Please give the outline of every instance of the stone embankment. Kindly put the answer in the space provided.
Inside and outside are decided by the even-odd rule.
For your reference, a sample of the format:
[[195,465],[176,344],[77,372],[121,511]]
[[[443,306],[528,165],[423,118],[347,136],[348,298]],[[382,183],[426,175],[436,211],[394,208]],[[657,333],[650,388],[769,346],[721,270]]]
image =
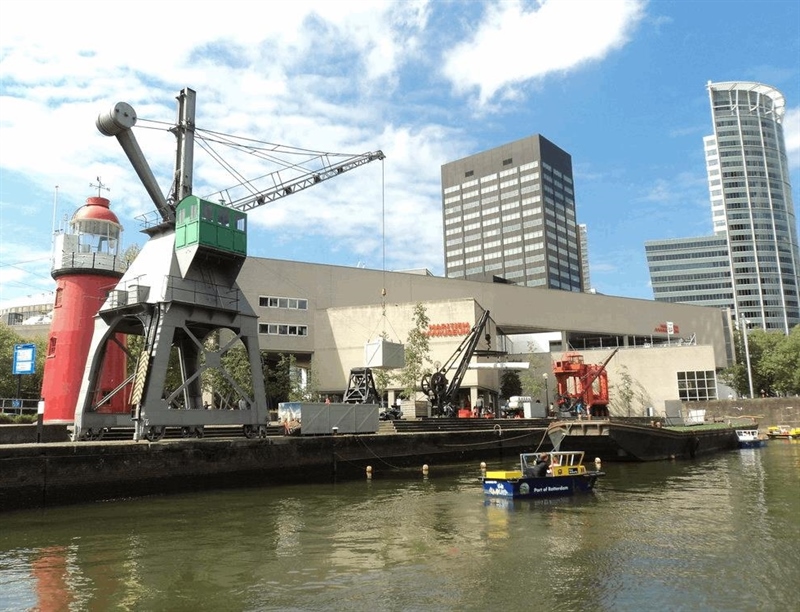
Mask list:
[[141,496],[244,486],[267,486],[286,483],[329,482],[339,479],[364,477],[368,465],[376,476],[401,469],[421,468],[425,463],[432,468],[470,461],[500,465],[517,460],[520,452],[552,448],[540,423],[506,423],[500,421],[480,427],[470,427],[466,430],[373,434],[309,436],[270,436],[260,439],[231,438],[167,439],[157,442],[137,441],[100,441],[0,444],[0,511]]
[[758,423],[759,429],[766,430],[768,426],[783,424],[800,426],[800,397],[794,397],[718,400],[703,402],[683,402],[684,410],[706,410],[706,420],[721,419],[728,417],[753,417]]

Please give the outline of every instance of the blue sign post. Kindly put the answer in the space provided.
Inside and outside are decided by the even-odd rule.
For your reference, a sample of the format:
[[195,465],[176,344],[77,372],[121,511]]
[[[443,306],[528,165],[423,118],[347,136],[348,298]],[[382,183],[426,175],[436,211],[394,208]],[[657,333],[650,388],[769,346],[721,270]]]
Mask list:
[[16,344],[14,348],[13,365],[13,375],[27,374],[31,374],[35,373],[36,348],[35,344]]
[[21,394],[21,375],[26,374],[31,374],[35,373],[36,348],[35,344],[16,344],[14,348],[13,363],[13,374],[18,376],[17,383],[17,397],[19,398]]

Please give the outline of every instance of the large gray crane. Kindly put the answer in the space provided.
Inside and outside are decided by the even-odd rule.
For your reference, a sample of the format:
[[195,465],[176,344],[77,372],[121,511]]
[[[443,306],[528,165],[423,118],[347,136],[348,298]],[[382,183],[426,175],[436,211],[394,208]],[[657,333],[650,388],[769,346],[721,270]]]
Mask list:
[[[248,437],[265,435],[268,416],[258,338],[258,318],[235,281],[246,256],[246,211],[298,192],[376,160],[384,160],[382,151],[346,155],[300,150],[311,163],[285,165],[283,169],[259,177],[269,185],[256,190],[252,181],[242,181],[246,196],[231,198],[234,188],[222,191],[215,202],[192,195],[194,145],[198,131],[195,126],[195,92],[187,87],[178,96],[178,122],[171,130],[178,139],[174,179],[168,198],[164,196],[132,132],[137,120],[133,107],[121,101],[97,118],[97,127],[102,134],[116,137],[155,205],[158,220],[143,231],[150,237],[98,313],[75,415],[73,439],[92,439],[113,427],[134,426],[134,439],[160,440],[167,427],[179,428],[185,436],[202,436],[204,425],[238,425]],[[135,372],[111,394],[131,392],[131,414],[108,414],[100,410],[110,395],[100,396],[98,389],[106,347],[122,334],[142,335],[144,348],[136,358]],[[236,390],[242,410],[204,410],[200,375],[211,368],[219,372]],[[224,367],[223,355],[240,341],[250,361],[252,392],[243,388]],[[171,351],[177,350],[181,382],[175,389],[165,386]],[[280,145],[269,145],[272,153]]]

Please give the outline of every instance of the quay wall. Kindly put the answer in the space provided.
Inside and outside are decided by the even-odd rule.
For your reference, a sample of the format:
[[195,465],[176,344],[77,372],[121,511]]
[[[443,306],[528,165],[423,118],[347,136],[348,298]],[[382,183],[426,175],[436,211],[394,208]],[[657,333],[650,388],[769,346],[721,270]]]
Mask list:
[[491,465],[513,462],[521,451],[551,448],[542,428],[501,432],[494,431],[437,432],[295,437],[269,437],[262,439],[200,439],[148,442],[119,441],[0,445],[0,512],[4,511],[152,495],[247,486],[264,486],[303,482],[325,482],[364,476],[366,466],[372,466],[375,477],[394,470],[427,464],[432,467],[469,460],[485,461]]
[[800,397],[781,397],[777,398],[763,398],[747,399],[717,400],[702,402],[683,402],[683,407],[687,410],[706,410],[706,420],[719,419],[747,416],[755,418],[761,431],[765,431],[769,426],[784,424],[795,426],[800,426]]

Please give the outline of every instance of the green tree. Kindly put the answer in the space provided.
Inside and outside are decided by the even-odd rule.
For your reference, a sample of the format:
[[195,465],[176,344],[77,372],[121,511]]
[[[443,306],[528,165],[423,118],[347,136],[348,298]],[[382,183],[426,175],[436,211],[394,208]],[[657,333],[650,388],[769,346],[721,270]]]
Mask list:
[[505,370],[501,376],[500,387],[500,396],[507,399],[513,396],[518,396],[522,395],[522,387],[520,379],[519,372],[515,370]]
[[734,334],[734,344],[735,362],[728,367],[722,370],[719,374],[719,379],[736,391],[738,396],[743,397],[749,395],[749,385],[745,351],[741,330]]
[[619,382],[616,386],[616,397],[610,402],[621,406],[620,412],[632,417],[632,405],[635,394],[634,389],[634,382],[633,378],[628,370],[627,366],[622,365],[619,369]]
[[788,335],[778,331],[766,331],[762,329],[753,329],[748,331],[746,348],[741,329],[734,336],[736,363],[721,372],[720,379],[734,389],[741,396],[748,396],[750,387],[747,366],[747,357],[749,353],[754,395],[758,398],[763,390],[766,395],[785,394],[791,395],[800,393],[800,326],[794,326]]
[[413,309],[413,326],[409,333],[404,347],[405,355],[405,367],[401,369],[396,379],[403,389],[403,393],[406,398],[415,400],[418,388],[424,375],[431,372],[430,347],[428,334],[429,319],[425,306],[418,302]]
[[303,391],[303,399],[307,401],[316,402],[322,401],[324,399],[320,391],[320,387],[319,376],[316,369],[312,363],[306,370],[306,382]]
[[296,359],[294,355],[280,353],[276,360],[268,358],[267,365],[265,369],[265,385],[268,404],[275,407],[279,402],[289,401],[301,401],[305,399],[306,391],[302,383],[302,378],[296,364]]
[[[19,397],[32,400],[40,398],[48,339],[44,337],[38,337],[32,340],[23,338],[8,325],[0,322],[0,397],[13,398]],[[35,371],[31,374],[13,375],[13,369],[14,349],[16,344],[34,344],[36,348]]]
[[214,405],[221,408],[229,408],[236,407],[242,392],[252,399],[253,393],[251,367],[248,354],[243,344],[239,341],[222,355],[220,359],[220,368],[210,368],[204,371],[202,378],[203,390],[213,392],[215,398]]
[[777,393],[784,395],[800,395],[800,324],[791,329],[788,336],[784,336],[774,350],[764,353],[762,367],[764,372],[774,381],[773,388]]
[[527,359],[529,367],[520,374],[521,392],[522,396],[536,397],[543,393],[546,386],[545,379],[542,375],[542,369],[549,375],[553,372],[546,354],[535,353],[535,346],[529,342]]

